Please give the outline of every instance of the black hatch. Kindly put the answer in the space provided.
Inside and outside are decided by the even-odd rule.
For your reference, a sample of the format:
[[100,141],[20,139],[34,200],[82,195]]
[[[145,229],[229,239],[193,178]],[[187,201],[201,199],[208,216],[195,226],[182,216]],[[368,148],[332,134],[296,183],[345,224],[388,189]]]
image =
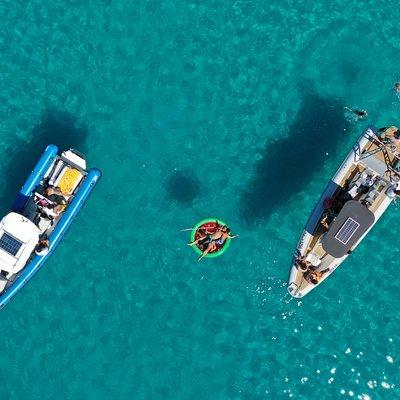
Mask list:
[[355,244],[373,224],[375,220],[374,214],[365,206],[358,202],[353,200],[351,200],[345,203],[345,204],[325,235],[321,240],[322,247],[327,253],[336,258],[340,258],[347,254]]

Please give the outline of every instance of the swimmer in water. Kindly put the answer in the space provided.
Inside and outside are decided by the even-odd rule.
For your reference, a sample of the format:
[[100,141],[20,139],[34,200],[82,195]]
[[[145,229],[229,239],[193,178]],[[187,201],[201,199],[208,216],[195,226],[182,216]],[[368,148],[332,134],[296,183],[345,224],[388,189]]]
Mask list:
[[356,109],[352,109],[348,107],[344,107],[344,109],[351,113],[353,118],[356,120],[360,120],[365,119],[369,116],[368,115],[367,111],[363,110]]

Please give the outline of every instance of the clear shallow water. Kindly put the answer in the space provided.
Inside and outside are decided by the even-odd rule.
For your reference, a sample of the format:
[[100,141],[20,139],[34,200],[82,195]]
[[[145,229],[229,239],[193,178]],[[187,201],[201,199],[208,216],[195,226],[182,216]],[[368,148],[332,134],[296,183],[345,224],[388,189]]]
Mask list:
[[[76,147],[87,153],[90,164],[101,167],[105,176],[53,258],[1,314],[2,339],[0,397],[12,399],[277,399],[359,398],[398,399],[399,329],[397,275],[399,207],[394,204],[349,260],[324,285],[300,302],[290,299],[285,290],[291,256],[301,230],[323,187],[365,124],[348,124],[343,117],[343,106],[366,108],[374,125],[398,123],[399,101],[390,89],[400,77],[396,61],[400,45],[397,3],[299,2],[211,1],[200,2],[150,2],[94,1],[83,7],[79,2],[2,2],[0,6],[0,118],[2,185],[0,208],[5,212],[47,142]],[[240,237],[223,257],[197,264],[195,254],[186,247],[187,235],[177,232],[208,215],[225,219]]]

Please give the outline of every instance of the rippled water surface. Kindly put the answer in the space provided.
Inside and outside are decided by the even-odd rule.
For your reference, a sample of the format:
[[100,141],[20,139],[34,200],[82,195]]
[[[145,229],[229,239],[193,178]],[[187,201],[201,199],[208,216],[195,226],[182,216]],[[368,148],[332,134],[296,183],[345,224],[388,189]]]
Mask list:
[[[233,400],[284,399],[399,399],[400,332],[398,266],[399,206],[394,204],[353,255],[330,279],[301,301],[291,299],[285,290],[291,256],[302,227],[326,183],[362,129],[369,123],[379,126],[399,123],[400,102],[391,88],[400,77],[398,64],[400,28],[397,2],[212,0],[196,1],[3,1],[0,5],[0,90],[1,212],[5,212],[46,144],[53,141],[61,147],[75,147],[86,153],[91,166],[101,167],[104,177],[52,259],[33,280],[0,314],[2,335],[0,397],[6,399],[225,399]],[[240,234],[223,257],[197,263],[195,253],[186,246],[188,235],[178,231],[209,215],[228,221],[233,231]],[[368,109],[369,121],[358,123],[345,121],[343,106]]]

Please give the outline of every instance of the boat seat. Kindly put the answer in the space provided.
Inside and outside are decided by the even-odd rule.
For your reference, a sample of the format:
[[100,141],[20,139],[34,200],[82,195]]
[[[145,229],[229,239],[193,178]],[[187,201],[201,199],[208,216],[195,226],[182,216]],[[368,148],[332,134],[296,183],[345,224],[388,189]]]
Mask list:
[[359,193],[360,186],[361,186],[365,177],[366,177],[365,172],[365,171],[361,172],[358,172],[353,178],[349,186],[349,188],[347,192],[352,198],[356,197]]
[[83,174],[77,169],[69,166],[65,166],[60,172],[57,178],[54,183],[54,186],[59,188],[62,193],[66,195],[71,195],[79,184],[83,178]]
[[375,190],[371,190],[368,194],[366,198],[364,199],[368,202],[372,204],[376,199],[379,195],[380,194],[379,192]]
[[321,260],[319,256],[315,253],[314,252],[310,252],[305,259],[308,262],[313,266],[316,267],[321,264]]
[[42,234],[48,230],[52,225],[52,220],[46,217],[42,217],[44,216],[40,217],[38,222],[37,225],[39,229]]
[[348,191],[348,194],[353,198],[354,198],[362,191],[366,188],[371,188],[374,184],[375,186],[375,173],[371,170],[368,167],[367,169],[355,176],[358,178],[353,181],[353,184]]
[[356,197],[359,191],[359,186],[357,184],[353,184],[355,185],[353,186],[348,190],[348,194],[353,198]]

